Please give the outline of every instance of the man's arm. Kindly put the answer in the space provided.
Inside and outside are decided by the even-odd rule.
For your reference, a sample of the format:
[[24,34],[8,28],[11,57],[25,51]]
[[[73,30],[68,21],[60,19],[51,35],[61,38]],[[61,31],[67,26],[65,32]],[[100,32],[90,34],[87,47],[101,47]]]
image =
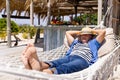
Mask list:
[[80,33],[80,31],[66,31],[66,36],[69,46],[71,45],[75,38],[73,37],[79,35]]
[[106,30],[104,29],[100,29],[96,30],[92,29],[91,31],[93,31],[91,32],[97,34],[96,40],[100,43],[102,43],[102,42],[104,39],[106,32]]

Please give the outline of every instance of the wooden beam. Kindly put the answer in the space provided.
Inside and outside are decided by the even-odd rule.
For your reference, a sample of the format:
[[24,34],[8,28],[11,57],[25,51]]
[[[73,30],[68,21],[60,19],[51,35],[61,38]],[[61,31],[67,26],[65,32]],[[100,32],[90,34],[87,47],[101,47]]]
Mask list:
[[[60,13],[61,17],[62,16],[68,15],[75,14],[72,10],[72,12],[69,11],[67,12]],[[78,11],[78,13],[90,13],[92,12],[91,11]],[[56,13],[54,13],[54,16],[58,16],[58,14]],[[98,12],[96,11],[98,10],[94,11],[91,13],[95,13]]]
[[[75,8],[73,7],[60,7],[57,9],[69,10],[70,9],[71,10]],[[86,7],[84,7],[77,7],[78,10],[90,9],[94,7],[84,8]]]
[[[63,16],[66,15],[74,14],[75,12],[74,13],[74,8],[72,9],[68,8],[70,9],[60,9],[60,13],[59,14]],[[93,12],[96,13],[97,13],[97,8],[87,9],[89,8],[83,9],[79,9],[78,7],[77,12],[80,13],[90,13],[92,10],[92,14]],[[58,15],[57,11],[59,10],[57,9],[52,11],[51,10],[51,14],[56,15]],[[44,11],[40,12],[42,11],[38,12],[41,14],[46,14],[46,12]]]
[[[83,7],[97,7],[99,5],[97,3],[99,2],[95,1],[94,2],[92,1],[90,2],[78,2],[80,3],[76,6]],[[65,2],[66,3],[57,3],[57,6],[60,7],[73,7],[73,5],[69,3]]]
[[[95,0],[79,0],[79,2],[88,1],[97,1]],[[71,0],[64,0],[64,2],[69,2]]]
[[[14,18],[23,19],[30,19],[29,15],[28,17],[26,16],[21,16],[11,15],[10,18]],[[5,18],[8,16],[3,14],[2,13],[2,17]]]

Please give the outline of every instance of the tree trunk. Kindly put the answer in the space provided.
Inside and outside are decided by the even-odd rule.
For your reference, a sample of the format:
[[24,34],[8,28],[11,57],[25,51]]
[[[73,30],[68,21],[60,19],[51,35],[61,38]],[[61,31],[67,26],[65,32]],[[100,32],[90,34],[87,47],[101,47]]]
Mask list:
[[40,28],[38,28],[36,34],[35,43],[39,42],[38,41],[39,38],[40,40]]
[[[39,38],[40,40],[40,28],[38,28],[36,33],[35,42],[33,43],[37,43],[38,41]],[[38,14],[38,25],[40,25],[40,14]]]
[[21,41],[20,37],[19,39],[14,33],[13,35],[15,39],[15,43],[14,46],[17,46],[18,45],[18,41]]

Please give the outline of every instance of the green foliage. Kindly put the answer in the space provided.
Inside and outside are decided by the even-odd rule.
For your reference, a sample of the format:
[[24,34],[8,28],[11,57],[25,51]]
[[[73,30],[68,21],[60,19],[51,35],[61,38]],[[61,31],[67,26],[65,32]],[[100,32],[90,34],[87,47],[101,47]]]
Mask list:
[[2,18],[1,20],[0,18],[0,36],[1,40],[4,40],[5,42],[6,34],[6,20]]
[[80,23],[81,19],[79,15],[78,17],[74,18],[74,21]]
[[28,39],[28,33],[24,32],[22,35],[22,36],[24,39]]
[[[36,32],[36,28],[32,26],[29,26],[29,25],[22,25],[22,26],[20,26],[19,31],[20,33],[23,33],[23,35],[24,37],[22,37],[26,39],[26,37],[25,37],[26,35],[29,36],[29,35],[27,35],[29,33],[30,34],[30,38],[33,38],[33,36],[35,35]],[[27,38],[28,38],[28,37]]]
[[[7,22],[5,18],[1,18],[0,21],[0,30],[2,31],[6,31],[7,29]],[[12,33],[16,33],[17,34],[19,30],[19,28],[17,24],[13,21],[11,21],[11,31]]]
[[5,42],[6,36],[7,35],[5,31],[0,31],[0,36],[1,40],[4,40]]
[[40,29],[40,33],[44,33],[44,29]]
[[6,29],[6,25],[7,27],[6,23],[6,19],[2,18],[0,20],[0,31],[5,31]]
[[96,25],[97,23],[97,14],[95,13],[93,14],[82,14],[76,18],[74,18],[74,21],[78,22],[80,25],[87,25],[85,24],[90,25]]
[[93,24],[97,25],[97,14],[90,14],[91,24]]
[[[6,35],[7,27],[7,22],[5,18],[0,18],[0,37],[1,39],[5,39]],[[13,21],[11,21],[11,33],[13,34],[17,34],[19,32],[19,28],[17,24]]]
[[12,33],[18,34],[19,32],[19,26],[13,21],[11,21],[11,29]]
[[32,37],[34,36],[36,32],[36,28],[32,27],[29,27],[29,32],[30,30],[29,34],[30,32],[30,38],[34,38]]

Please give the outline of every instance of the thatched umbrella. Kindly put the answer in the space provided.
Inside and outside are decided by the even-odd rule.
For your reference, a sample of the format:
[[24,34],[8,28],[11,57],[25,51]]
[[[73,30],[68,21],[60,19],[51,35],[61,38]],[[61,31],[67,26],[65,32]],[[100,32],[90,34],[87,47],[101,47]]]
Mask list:
[[[72,5],[69,3],[67,3],[71,1],[68,0],[50,0],[51,10],[51,15],[57,16],[58,15],[62,15],[62,16],[66,15],[75,14],[75,10],[73,6],[74,5]],[[25,11],[25,15],[28,15],[26,16],[30,15],[30,6],[31,0],[10,0],[10,4],[11,14],[15,11],[17,11],[16,13],[17,17],[19,15],[20,17],[20,14],[24,11]],[[94,7],[97,7],[97,3],[96,0],[82,0],[78,3],[78,1],[76,0],[73,1],[77,1],[77,4],[79,4],[78,7],[78,13],[83,12],[88,12],[88,11],[90,12],[91,10],[95,12],[97,11],[97,8]],[[48,9],[47,5],[49,0],[33,0],[34,6],[34,13],[38,15],[39,13],[42,18],[43,18],[47,16],[47,9]],[[6,10],[5,2],[6,4],[5,0],[0,0],[0,11],[4,10],[4,14]]]
[[68,0],[68,2],[72,4],[74,6],[75,12],[75,18],[77,18],[77,8],[80,0]]
[[[51,8],[51,15],[56,16],[61,15],[62,16],[67,15],[74,14],[78,12],[78,13],[85,12],[89,12],[90,14],[91,10],[93,12],[97,12],[97,1],[95,0],[80,0],[82,1],[78,0],[80,1],[74,0],[74,2],[73,4],[71,0],[71,3],[70,0],[50,0]],[[47,5],[49,0],[33,0],[34,4],[34,13],[36,14],[40,14],[42,18],[43,17],[46,17],[47,15],[47,9],[48,9]],[[31,0],[26,0],[26,11],[30,12],[29,11],[30,3]],[[78,7],[77,9],[79,10],[74,10],[77,8],[74,8],[75,4],[79,6]]]
[[[25,6],[25,0],[20,1],[22,0],[10,0],[10,9],[11,15],[16,9],[17,11],[16,15],[20,15],[22,11],[23,12],[25,9],[23,8],[25,8],[24,4]],[[0,11],[5,10],[6,12],[6,0],[0,0]],[[21,5],[22,5],[22,6],[21,7]]]
[[[33,0],[34,6],[34,13],[37,14],[39,13],[40,14],[42,18],[47,16],[47,12],[48,6],[47,8],[48,2],[48,0]],[[55,10],[58,10],[58,7],[55,5],[58,3],[66,1],[64,0],[50,0],[51,12],[53,16],[55,14],[56,16],[56,12],[59,12]],[[29,11],[30,5],[31,1],[30,3],[31,0],[26,0],[26,11]]]

